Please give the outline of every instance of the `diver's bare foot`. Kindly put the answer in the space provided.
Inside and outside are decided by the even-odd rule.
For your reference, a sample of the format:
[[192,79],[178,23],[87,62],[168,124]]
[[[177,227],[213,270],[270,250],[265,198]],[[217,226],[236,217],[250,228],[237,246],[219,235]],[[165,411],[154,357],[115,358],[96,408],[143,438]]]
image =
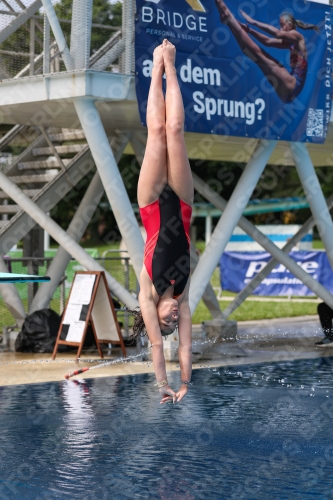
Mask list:
[[164,65],[163,48],[163,44],[160,44],[162,45],[157,46],[154,51],[153,54],[153,68],[164,71]]
[[165,68],[166,70],[172,68],[174,68],[175,62],[176,50],[175,46],[166,39],[164,39],[162,44],[163,50],[163,55]]
[[225,24],[227,24],[230,18],[231,14],[230,10],[227,7],[223,0],[215,0],[216,5],[220,15],[221,22]]

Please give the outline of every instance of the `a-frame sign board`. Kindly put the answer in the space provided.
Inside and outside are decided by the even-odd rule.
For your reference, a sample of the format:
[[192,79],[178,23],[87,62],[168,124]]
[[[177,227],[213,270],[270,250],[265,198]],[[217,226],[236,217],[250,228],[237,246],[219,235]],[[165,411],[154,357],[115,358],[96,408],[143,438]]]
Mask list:
[[123,356],[126,357],[126,351],[112,300],[108,288],[104,272],[100,271],[78,271],[75,275],[68,300],[63,314],[61,323],[54,348],[52,359],[55,359],[59,345],[63,345],[78,346],[77,361],[81,354],[85,339],[87,330],[89,323],[91,324],[96,344],[102,359],[103,355],[100,344],[110,343],[120,345],[122,350]]

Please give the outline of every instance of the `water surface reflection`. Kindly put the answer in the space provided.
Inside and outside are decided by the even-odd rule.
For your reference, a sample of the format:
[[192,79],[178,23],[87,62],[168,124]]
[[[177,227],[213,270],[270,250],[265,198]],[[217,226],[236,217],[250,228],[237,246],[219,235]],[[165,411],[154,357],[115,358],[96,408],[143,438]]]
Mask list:
[[[333,444],[330,437],[333,411],[332,368],[333,357],[298,361],[194,370],[193,375],[194,384],[188,397],[179,405],[159,405],[159,398],[153,386],[154,378],[151,374],[7,387],[0,388],[0,498],[7,499],[132,499],[254,499],[261,498],[278,499],[331,498],[333,494]],[[176,389],[180,375],[174,372],[169,375],[170,384]]]

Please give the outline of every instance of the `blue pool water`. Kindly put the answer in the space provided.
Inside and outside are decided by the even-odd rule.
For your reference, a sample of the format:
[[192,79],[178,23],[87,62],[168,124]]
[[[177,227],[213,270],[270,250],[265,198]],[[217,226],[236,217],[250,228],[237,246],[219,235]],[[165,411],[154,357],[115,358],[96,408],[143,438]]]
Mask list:
[[[0,499],[78,499],[82,500],[103,499],[191,500],[238,499],[333,499],[333,452],[332,429],[333,403],[332,377],[333,357],[289,362],[194,370],[193,375],[194,384],[188,397],[179,405],[160,405],[158,394],[153,386],[154,378],[152,374],[6,387],[0,387]],[[176,388],[180,374],[173,372],[169,377],[171,385]]]

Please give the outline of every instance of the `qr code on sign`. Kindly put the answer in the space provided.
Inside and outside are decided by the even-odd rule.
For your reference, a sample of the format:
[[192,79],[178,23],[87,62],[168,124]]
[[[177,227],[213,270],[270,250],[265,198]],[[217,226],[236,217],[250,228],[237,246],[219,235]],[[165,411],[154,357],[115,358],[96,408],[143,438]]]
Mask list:
[[324,133],[324,110],[320,109],[317,109],[309,108],[308,117],[307,122],[306,135],[312,137],[323,137]]

